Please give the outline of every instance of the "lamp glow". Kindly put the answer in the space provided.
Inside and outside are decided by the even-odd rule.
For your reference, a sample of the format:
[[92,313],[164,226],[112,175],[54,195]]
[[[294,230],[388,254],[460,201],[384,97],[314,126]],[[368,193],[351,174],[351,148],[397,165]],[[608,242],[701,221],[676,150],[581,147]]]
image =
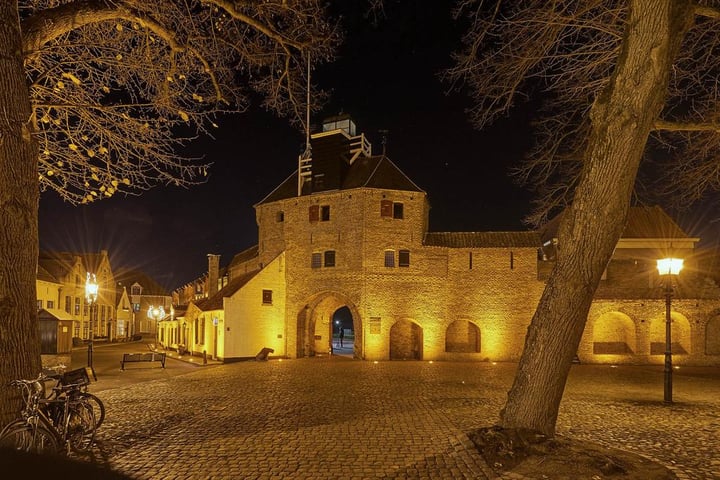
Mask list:
[[669,258],[657,259],[657,268],[660,275],[678,275],[683,267],[683,259],[678,258],[674,258],[668,257]]

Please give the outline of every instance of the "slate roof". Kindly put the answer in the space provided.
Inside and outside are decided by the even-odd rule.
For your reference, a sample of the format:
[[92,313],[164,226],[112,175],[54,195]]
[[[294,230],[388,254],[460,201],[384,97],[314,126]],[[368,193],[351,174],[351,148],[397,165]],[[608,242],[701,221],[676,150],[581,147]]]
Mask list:
[[47,271],[39,261],[37,276],[37,280],[61,284],[61,282]]
[[114,279],[116,283],[121,284],[128,289],[128,294],[130,294],[130,289],[134,283],[138,283],[142,288],[142,296],[168,296],[169,294],[167,290],[146,274],[141,271],[133,269],[120,269],[119,271],[114,273]]
[[238,253],[234,255],[232,259],[228,268],[232,270],[232,267],[257,257],[258,255],[258,245],[253,245],[245,250]]
[[[672,219],[660,206],[654,206],[631,206],[628,212],[627,224],[621,238],[625,239],[634,238],[638,239],[643,238],[649,239],[662,238],[668,239],[675,238],[690,238]],[[561,213],[548,222],[541,230],[541,235],[543,242],[557,237],[557,231],[562,214]]]
[[211,296],[203,299],[195,303],[196,307],[202,311],[220,310],[224,308],[223,301],[224,298],[232,296],[258,274],[260,270],[256,270],[242,275],[233,279],[223,288]]
[[[423,192],[420,188],[401,171],[390,159],[383,155],[367,157],[359,157],[349,167],[343,179],[340,190],[345,190],[359,188],[371,188],[406,191]],[[297,196],[297,170],[255,206]]]
[[521,248],[537,248],[541,246],[539,232],[531,231],[516,231],[514,232],[427,232],[424,237],[423,244],[426,246],[436,246],[454,248],[500,248],[504,247]]

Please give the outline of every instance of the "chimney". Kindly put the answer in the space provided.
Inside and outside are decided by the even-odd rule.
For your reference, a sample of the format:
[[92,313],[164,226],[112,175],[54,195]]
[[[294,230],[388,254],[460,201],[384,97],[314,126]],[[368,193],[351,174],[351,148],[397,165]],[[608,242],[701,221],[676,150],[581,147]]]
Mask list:
[[214,254],[208,254],[208,291],[208,296],[212,296],[214,294],[218,291],[219,269],[220,255]]

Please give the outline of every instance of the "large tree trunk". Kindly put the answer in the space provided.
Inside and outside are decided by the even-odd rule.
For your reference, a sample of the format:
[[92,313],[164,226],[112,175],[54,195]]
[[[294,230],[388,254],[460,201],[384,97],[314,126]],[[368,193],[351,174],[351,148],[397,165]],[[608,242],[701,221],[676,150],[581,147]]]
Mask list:
[[514,382],[501,415],[500,425],[505,428],[525,428],[554,436],[558,411],[573,357],[577,351],[594,293],[624,227],[638,167],[645,149],[648,136],[663,106],[673,59],[693,18],[688,2],[677,0],[630,0],[630,12],[621,53],[613,76],[605,92],[595,101],[590,113],[592,125],[582,173],[572,205],[564,213],[559,227],[557,260],[528,330],[524,348]]
[[22,57],[22,43],[17,2],[4,0],[0,4],[0,372],[0,425],[4,424],[18,412],[19,402],[18,392],[6,386],[11,379],[34,377],[40,372],[40,349],[36,302],[36,284],[38,253],[38,208],[39,194],[37,145],[31,134],[31,108]]

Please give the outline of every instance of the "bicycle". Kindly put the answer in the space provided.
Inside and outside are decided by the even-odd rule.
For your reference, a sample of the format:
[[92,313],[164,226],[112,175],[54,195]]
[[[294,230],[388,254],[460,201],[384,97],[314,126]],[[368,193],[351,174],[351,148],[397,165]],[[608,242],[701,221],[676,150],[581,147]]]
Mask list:
[[24,405],[19,418],[4,427],[0,433],[0,447],[6,447],[29,452],[54,454],[86,451],[93,446],[96,427],[93,407],[79,396],[80,392],[77,385],[53,386],[53,398],[45,398],[44,382],[49,378],[41,373],[38,378],[30,380],[21,379],[12,381],[10,385],[22,389]]
[[45,370],[52,373],[46,373],[47,379],[53,379],[56,381],[55,386],[73,385],[77,386],[79,396],[92,406],[97,430],[102,424],[105,417],[105,408],[104,404],[99,398],[88,391],[88,387],[90,383],[90,378],[88,372],[89,367],[85,367],[65,372],[66,367],[61,364]]

